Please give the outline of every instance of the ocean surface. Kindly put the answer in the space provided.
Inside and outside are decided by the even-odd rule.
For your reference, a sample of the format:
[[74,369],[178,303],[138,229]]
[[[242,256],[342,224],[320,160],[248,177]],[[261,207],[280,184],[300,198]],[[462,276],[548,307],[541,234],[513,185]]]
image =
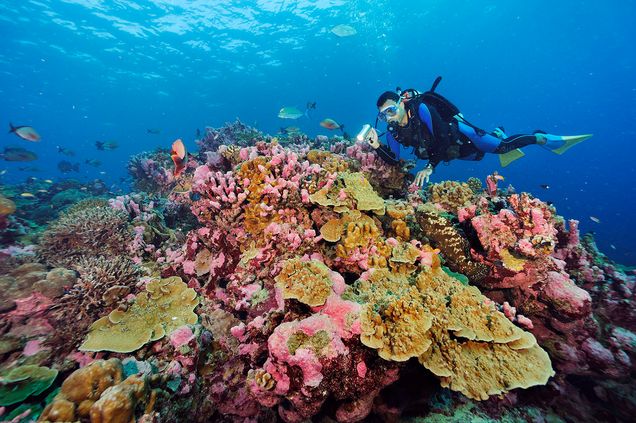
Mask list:
[[[524,149],[526,157],[501,170],[496,156],[488,156],[479,163],[456,161],[438,168],[431,181],[484,177],[496,169],[519,191],[526,191],[554,203],[561,216],[580,220],[582,232],[593,231],[601,251],[622,264],[636,265],[636,193],[634,160],[636,155],[636,1],[557,1],[355,1],[333,0],[300,1],[124,0],[3,0],[0,7],[0,121],[8,130],[9,124],[33,126],[43,136],[40,143],[28,143],[8,133],[0,135],[0,147],[21,146],[39,154],[39,160],[27,164],[2,161],[2,183],[16,183],[31,177],[55,179],[71,177],[86,181],[102,178],[113,192],[129,190],[125,164],[131,155],[160,146],[168,147],[178,137],[192,150],[198,128],[218,127],[237,118],[271,135],[292,124],[311,136],[330,133],[318,123],[328,117],[344,125],[353,136],[364,123],[375,121],[377,95],[388,89],[413,87],[425,91],[439,74],[444,78],[437,90],[458,105],[468,120],[487,130],[503,124],[509,134],[541,129],[560,135],[594,133],[594,137],[559,156],[535,146]],[[280,120],[277,113],[283,106],[305,109],[306,102],[316,102],[316,109],[296,120]],[[63,159],[79,165],[79,172],[60,173],[56,164]],[[97,151],[95,141],[116,141],[120,147],[111,151]],[[338,25],[349,25],[357,33],[340,37],[331,31]],[[71,158],[59,152],[58,146],[76,151]],[[97,168],[84,162],[93,158],[103,162]]]

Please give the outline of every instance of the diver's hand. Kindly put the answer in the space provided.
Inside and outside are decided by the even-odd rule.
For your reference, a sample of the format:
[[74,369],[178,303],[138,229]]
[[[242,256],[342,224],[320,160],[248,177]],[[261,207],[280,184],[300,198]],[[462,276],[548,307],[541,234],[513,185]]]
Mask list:
[[380,147],[380,145],[377,132],[374,128],[371,128],[365,139],[368,143],[373,149],[376,149]]
[[423,187],[425,183],[428,183],[431,175],[432,175],[433,171],[433,167],[429,165],[427,165],[423,170],[419,171],[416,175],[414,182],[417,186],[422,187]]

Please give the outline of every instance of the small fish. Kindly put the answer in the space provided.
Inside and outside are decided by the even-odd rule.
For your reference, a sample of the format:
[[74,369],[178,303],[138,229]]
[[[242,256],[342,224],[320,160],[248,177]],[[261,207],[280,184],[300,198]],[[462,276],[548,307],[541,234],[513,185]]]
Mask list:
[[104,175],[107,173],[104,171],[100,171],[99,174]]
[[58,153],[65,154],[63,155],[70,156],[75,156],[75,152],[72,150],[64,147],[58,146],[57,147]]
[[8,170],[6,169],[4,169],[0,171],[0,176],[1,176],[7,173]]
[[36,191],[39,193],[45,193],[49,192],[45,189],[40,189]]
[[349,25],[342,24],[334,27],[329,31],[333,33],[333,34],[339,37],[345,37],[352,36],[356,34],[357,34],[357,30]]
[[68,173],[72,171],[79,172],[79,163],[77,163],[73,164],[65,160],[61,160],[63,161],[58,162],[57,166],[61,173]]
[[97,141],[96,140],[95,145],[98,150],[107,151],[113,150],[117,148],[118,148],[118,143],[114,141]]
[[53,184],[53,180],[49,179],[45,179],[45,180],[42,181],[49,184]]
[[157,128],[149,128],[148,130],[147,128],[147,133],[157,135],[161,133],[161,129]]
[[547,184],[542,184],[539,186],[543,189],[547,189],[546,190],[550,189],[550,186]]
[[320,125],[325,128],[331,130],[339,129],[344,132],[343,129],[345,127],[334,120],[329,118],[326,118],[320,122]]
[[611,244],[610,243],[610,247],[614,250],[616,250],[616,249],[615,245]]
[[10,128],[9,133],[13,133],[17,136],[27,141],[34,142],[39,142],[41,139],[40,135],[36,132],[34,128],[29,126],[19,126],[15,127],[10,122]]
[[100,160],[93,159],[87,159],[86,158],[85,163],[90,165],[96,167],[100,166],[102,163]]
[[283,127],[279,128],[279,133],[285,135],[292,135],[299,134],[301,133],[300,128],[293,126],[289,126],[291,127]]
[[315,111],[316,107],[316,104],[318,104],[314,101],[315,102],[307,102],[306,107],[309,111],[309,109],[314,109]]
[[21,193],[20,196],[24,198],[35,198],[35,195],[29,192],[23,192],[25,193]]
[[80,190],[82,191],[86,191],[87,189],[87,187],[81,187]]
[[174,176],[177,177],[183,172],[186,167],[187,161],[187,152],[184,144],[181,139],[178,139],[173,142],[170,154],[172,159],[175,166],[173,173]]
[[4,152],[0,155],[5,161],[22,162],[27,162],[37,160],[38,156],[34,153],[23,148],[17,147],[5,147]]
[[596,223],[601,223],[600,219],[597,217],[593,216],[589,216],[590,220],[591,220]]
[[282,107],[278,113],[278,117],[282,119],[297,119],[303,116],[307,116],[307,112],[302,112],[298,109],[294,107]]

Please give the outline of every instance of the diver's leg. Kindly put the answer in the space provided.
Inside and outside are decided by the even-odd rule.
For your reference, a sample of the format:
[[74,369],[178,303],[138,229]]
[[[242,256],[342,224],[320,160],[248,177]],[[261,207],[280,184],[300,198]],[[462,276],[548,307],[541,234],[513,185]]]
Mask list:
[[[538,137],[533,134],[517,134],[519,135],[514,135],[502,140],[495,150],[493,152],[496,154],[504,154],[516,149],[524,147],[529,145],[536,144],[540,144]],[[545,144],[545,141],[542,142]]]
[[483,131],[478,132],[475,128],[460,121],[458,121],[458,128],[459,132],[468,137],[477,149],[485,153],[494,153],[502,141],[501,139],[491,134],[486,133]]

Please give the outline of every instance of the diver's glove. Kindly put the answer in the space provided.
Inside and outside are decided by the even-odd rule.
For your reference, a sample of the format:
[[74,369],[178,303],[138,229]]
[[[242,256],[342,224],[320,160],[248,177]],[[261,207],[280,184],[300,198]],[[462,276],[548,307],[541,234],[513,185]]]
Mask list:
[[365,141],[374,149],[376,149],[380,147],[380,145],[377,132],[374,128],[370,128],[367,133],[365,137]]
[[429,163],[425,168],[417,173],[415,178],[414,183],[420,187],[423,187],[425,183],[428,183],[431,175],[432,175],[434,167]]

